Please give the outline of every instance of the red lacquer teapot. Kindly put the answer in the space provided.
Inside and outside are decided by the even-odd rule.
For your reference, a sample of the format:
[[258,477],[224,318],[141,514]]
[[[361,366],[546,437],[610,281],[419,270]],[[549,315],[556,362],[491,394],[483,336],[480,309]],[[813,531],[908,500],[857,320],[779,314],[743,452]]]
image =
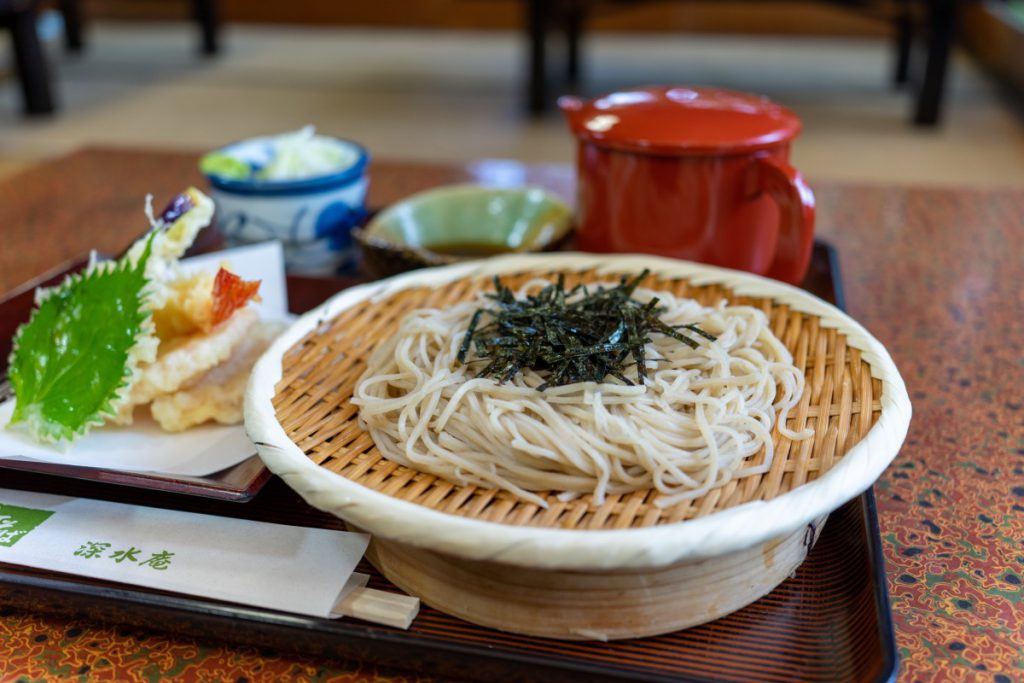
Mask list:
[[577,236],[581,250],[657,254],[749,271],[799,285],[810,263],[815,210],[813,194],[798,172],[788,162],[790,144],[802,128],[796,114],[762,97],[712,88],[677,86],[656,86],[611,93],[587,102],[567,95],[558,101],[578,142],[578,183]]

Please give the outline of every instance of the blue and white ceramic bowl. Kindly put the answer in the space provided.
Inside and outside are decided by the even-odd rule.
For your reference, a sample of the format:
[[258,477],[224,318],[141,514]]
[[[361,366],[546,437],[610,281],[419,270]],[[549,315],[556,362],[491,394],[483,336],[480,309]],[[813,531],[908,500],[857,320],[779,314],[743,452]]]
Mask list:
[[[210,193],[216,204],[216,226],[230,246],[237,246],[276,239],[282,242],[288,271],[309,274],[328,274],[355,267],[359,250],[353,243],[351,231],[363,221],[366,215],[367,170],[369,155],[363,147],[353,142],[331,138],[328,143],[335,146],[345,164],[332,172],[301,179],[269,180],[254,178],[239,179],[223,176],[214,171],[204,172],[211,186]],[[220,149],[217,153],[242,160],[256,171],[270,162],[275,152],[274,137],[260,137],[238,142]]]

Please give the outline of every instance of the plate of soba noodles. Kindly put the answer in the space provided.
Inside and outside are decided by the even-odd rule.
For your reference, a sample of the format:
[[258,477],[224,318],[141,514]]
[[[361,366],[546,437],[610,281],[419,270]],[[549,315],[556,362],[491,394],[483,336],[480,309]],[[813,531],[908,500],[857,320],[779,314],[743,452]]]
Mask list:
[[500,630],[555,638],[604,640],[661,634],[713,620],[765,596],[800,565],[832,511],[869,488],[894,458],[906,435],[912,410],[903,381],[884,346],[848,315],[803,290],[747,273],[658,257],[559,253],[506,256],[413,272],[346,290],[296,321],[259,359],[249,383],[245,409],[246,429],[266,464],[310,504],[373,536],[367,558],[394,584],[441,611]]

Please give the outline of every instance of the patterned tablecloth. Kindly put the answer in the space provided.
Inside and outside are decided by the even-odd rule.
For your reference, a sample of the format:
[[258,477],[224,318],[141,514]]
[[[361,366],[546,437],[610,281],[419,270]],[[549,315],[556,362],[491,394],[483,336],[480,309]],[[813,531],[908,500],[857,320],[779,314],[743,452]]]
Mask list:
[[[875,487],[903,680],[986,680],[1005,683],[1024,679],[1024,358],[1024,192],[816,184],[819,213],[817,234],[838,248],[849,311],[887,346],[906,380],[914,405],[914,418],[903,451]],[[147,192],[167,198],[189,183],[200,184],[192,154],[115,150],[87,150],[29,170],[0,183],[0,294],[93,248],[116,254],[141,231],[140,198]],[[346,681],[417,680],[413,675],[352,663],[313,660],[254,648],[208,644],[149,630],[109,628],[91,623],[9,610],[0,612],[0,675],[5,680],[154,680],[158,679],[275,681],[290,678]],[[485,160],[460,167],[377,162],[372,170],[371,205],[382,206],[426,186],[470,180],[541,184],[571,199],[573,180],[571,168]]]

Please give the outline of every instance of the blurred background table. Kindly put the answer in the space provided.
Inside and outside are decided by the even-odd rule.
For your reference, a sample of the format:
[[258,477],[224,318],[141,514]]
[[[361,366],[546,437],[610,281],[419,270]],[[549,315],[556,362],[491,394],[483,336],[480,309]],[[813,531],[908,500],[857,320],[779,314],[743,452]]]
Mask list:
[[[1024,191],[897,187],[814,182],[819,208],[818,235],[838,250],[848,311],[887,346],[906,380],[916,412],[903,451],[875,487],[903,680],[987,680],[1004,683],[1024,679],[1024,550],[1019,543],[1024,536],[1024,292],[1018,282],[1024,260]],[[190,183],[202,187],[195,154],[121,149],[88,149],[27,170],[0,182],[0,297],[92,249],[118,253],[145,229],[142,201],[148,191],[161,203]],[[295,677],[317,680],[418,680],[414,675],[352,662],[314,660],[279,652],[165,635],[157,630],[126,629],[7,609],[0,611],[0,672],[6,680],[45,680],[68,677],[138,680],[160,679],[274,681]],[[573,170],[567,166],[484,160],[461,166],[378,161],[371,170],[370,205],[378,208],[416,191],[439,184],[470,181],[542,185],[571,200],[574,192]]]
[[[875,0],[830,0],[833,5],[857,11],[892,24],[894,37],[893,81],[896,86],[907,85],[911,74],[911,56],[915,35],[924,40],[924,67],[916,70],[921,75],[915,79],[913,121],[916,125],[935,126],[940,120],[947,68],[953,42],[959,6],[966,3],[955,0],[930,0],[924,3],[913,0],[897,0],[890,2]],[[588,17],[606,10],[636,7],[643,0],[530,0],[523,2],[526,6],[526,32],[529,45],[529,63],[527,73],[527,106],[535,113],[541,113],[549,103],[549,75],[546,63],[548,33],[557,30],[565,34],[567,78],[573,87],[577,86],[582,63],[580,48]]]

